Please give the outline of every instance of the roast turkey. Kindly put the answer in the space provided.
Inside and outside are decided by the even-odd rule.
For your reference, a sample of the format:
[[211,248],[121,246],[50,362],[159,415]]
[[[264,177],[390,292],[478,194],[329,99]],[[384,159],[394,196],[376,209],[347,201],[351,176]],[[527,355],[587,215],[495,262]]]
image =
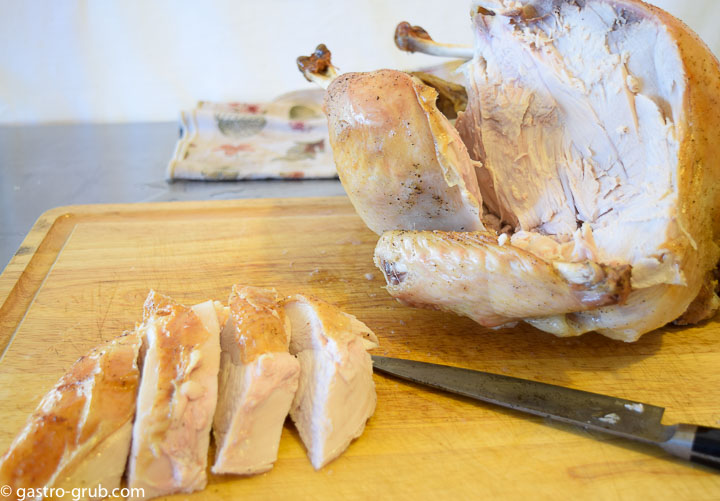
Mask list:
[[[384,272],[390,294],[413,306],[437,308],[465,315],[489,327],[511,325],[520,320],[562,337],[593,331],[628,342],[669,322],[692,323],[712,317],[720,304],[714,271],[718,263],[720,230],[720,65],[706,46],[681,22],[654,6],[635,0],[483,0],[472,6],[472,23],[475,39],[472,59],[462,66],[469,103],[454,125],[437,117],[431,90],[415,79],[388,70],[338,76],[328,87],[325,104],[336,165],[353,204],[371,229],[384,234],[375,251],[375,263]],[[465,216],[478,200],[480,222],[446,216],[441,223],[406,187],[423,180],[422,189]],[[459,55],[467,52],[433,42],[424,30],[415,28],[405,49]],[[478,185],[476,192],[468,165],[472,165]],[[471,232],[463,237],[437,230]]]

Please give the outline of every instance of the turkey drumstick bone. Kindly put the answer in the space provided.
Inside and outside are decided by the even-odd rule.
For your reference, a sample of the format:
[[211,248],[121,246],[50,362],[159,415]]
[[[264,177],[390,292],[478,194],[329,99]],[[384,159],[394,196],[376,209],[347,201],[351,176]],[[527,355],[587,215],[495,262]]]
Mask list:
[[464,59],[473,59],[473,48],[469,46],[450,44],[444,44],[436,42],[432,39],[426,30],[419,26],[412,26],[407,22],[400,22],[396,28],[395,35],[395,43],[398,48],[407,52],[418,52],[434,56]]

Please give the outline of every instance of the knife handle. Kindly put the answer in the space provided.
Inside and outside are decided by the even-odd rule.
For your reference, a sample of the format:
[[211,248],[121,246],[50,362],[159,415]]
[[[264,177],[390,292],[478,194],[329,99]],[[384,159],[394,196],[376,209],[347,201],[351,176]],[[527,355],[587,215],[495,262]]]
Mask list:
[[671,438],[662,444],[662,448],[674,455],[693,462],[717,469],[720,469],[720,429],[702,426],[698,426],[686,424],[679,424]]

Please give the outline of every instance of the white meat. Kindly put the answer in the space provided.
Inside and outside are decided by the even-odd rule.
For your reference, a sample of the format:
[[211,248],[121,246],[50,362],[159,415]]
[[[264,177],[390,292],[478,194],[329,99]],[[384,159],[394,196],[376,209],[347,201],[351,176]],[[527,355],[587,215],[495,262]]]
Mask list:
[[342,312],[336,307],[318,299],[296,294],[285,301],[285,309],[292,326],[290,352],[297,355],[301,369],[299,386],[290,413],[308,453],[312,465],[318,470],[345,451],[352,440],[362,434],[366,422],[375,410],[376,400],[375,386],[372,377],[372,360],[366,350],[377,346],[377,338],[369,328],[353,316]]

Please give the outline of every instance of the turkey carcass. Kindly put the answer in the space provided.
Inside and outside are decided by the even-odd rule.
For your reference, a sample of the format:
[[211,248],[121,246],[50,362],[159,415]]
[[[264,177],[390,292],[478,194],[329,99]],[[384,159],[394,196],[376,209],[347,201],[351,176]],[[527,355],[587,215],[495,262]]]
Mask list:
[[[391,294],[409,304],[443,309],[469,316],[485,325],[496,326],[522,319],[543,330],[566,337],[594,330],[613,338],[630,341],[669,322],[698,321],[712,316],[719,305],[713,273],[720,255],[717,244],[720,233],[720,117],[717,100],[720,93],[720,66],[705,45],[682,23],[661,10],[636,0],[579,0],[483,1],[474,6],[475,55],[464,67],[469,106],[455,124],[474,164],[486,221],[501,221],[494,228],[513,228],[499,235],[481,232],[461,238],[441,232],[388,231],[378,243],[374,260],[385,274]],[[329,87],[326,105],[333,140],[335,104],[343,87],[334,83]],[[522,282],[523,274],[527,279],[514,301],[508,289],[481,285]],[[336,153],[337,170],[357,168],[358,162],[349,167]],[[573,297],[591,297],[593,289],[606,297],[576,302]],[[553,299],[558,291],[565,291],[561,302]],[[362,123],[362,114],[357,112],[354,121]]]

